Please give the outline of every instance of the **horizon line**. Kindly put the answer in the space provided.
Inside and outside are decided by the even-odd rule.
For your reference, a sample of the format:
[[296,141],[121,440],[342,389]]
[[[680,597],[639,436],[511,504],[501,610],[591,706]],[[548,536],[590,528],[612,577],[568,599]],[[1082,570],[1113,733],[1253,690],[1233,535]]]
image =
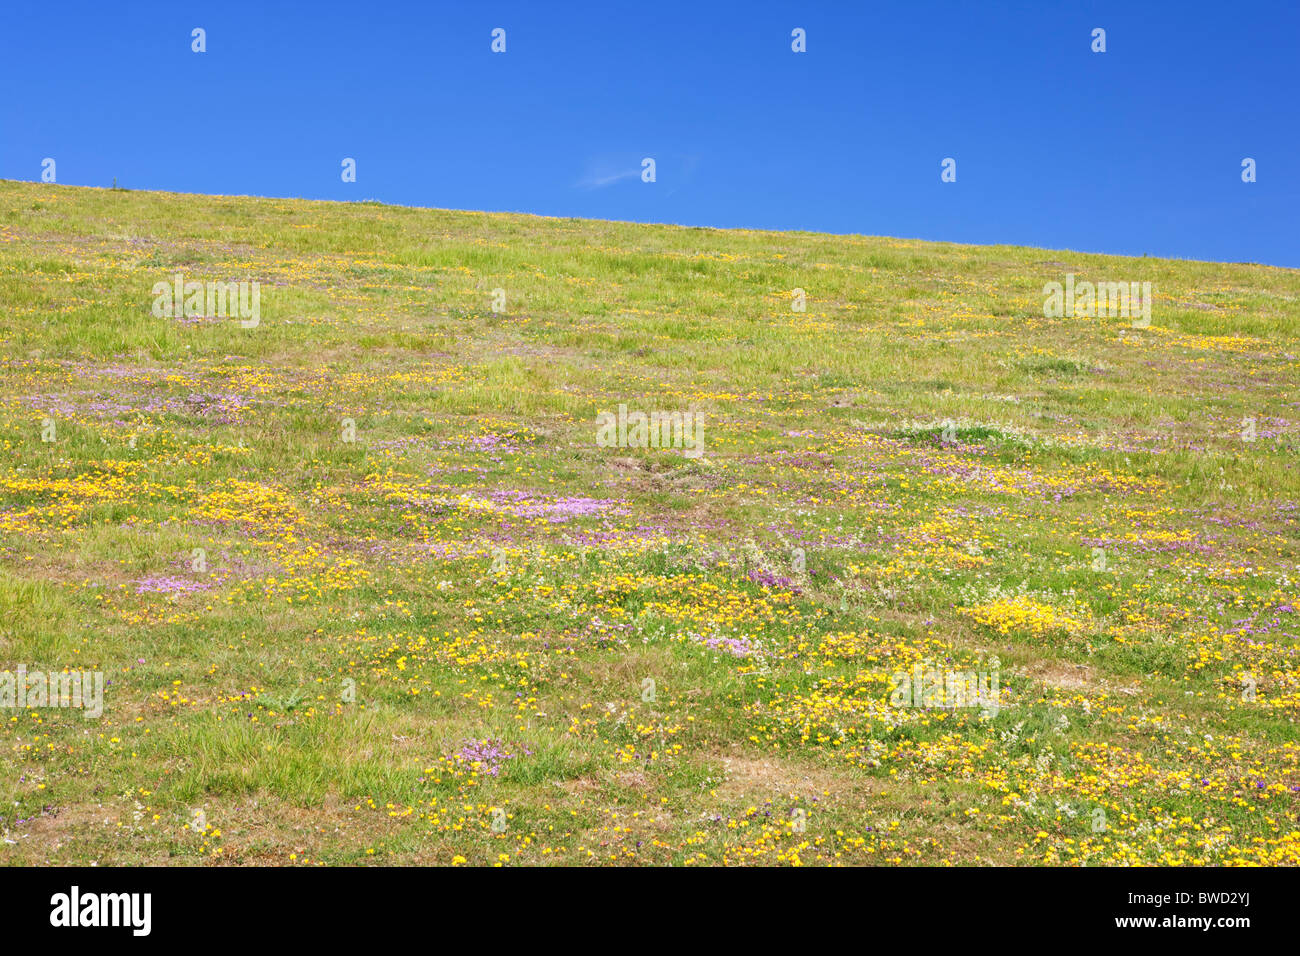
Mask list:
[[795,229],[782,229],[742,226],[721,226],[652,220],[608,219],[538,213],[515,210],[494,210],[415,205],[375,199],[324,199],[301,196],[280,196],[245,193],[208,193],[114,186],[103,186],[0,178],[0,182],[45,187],[156,194],[169,196],[282,201],[339,205],[373,205],[391,208],[485,216],[516,216],[552,220],[733,232],[764,233],[778,235],[802,235],[857,239],[889,240],[980,249],[1012,248],[1121,259],[1147,260],[1209,265],[1241,266],[1299,272],[1300,266],[1288,266],[1244,260],[1211,260],[1172,256],[1099,252],[1061,247],[1037,246],[1006,242],[974,243],[909,236]]

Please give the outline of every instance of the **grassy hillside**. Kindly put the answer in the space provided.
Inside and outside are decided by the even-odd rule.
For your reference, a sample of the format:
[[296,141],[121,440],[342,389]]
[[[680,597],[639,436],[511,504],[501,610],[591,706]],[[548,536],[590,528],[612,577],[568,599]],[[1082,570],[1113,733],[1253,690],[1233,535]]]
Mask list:
[[[925,864],[1295,863],[1300,860],[1297,617],[1300,541],[1300,271],[860,237],[699,229],[298,201],[175,195],[0,182],[0,669],[104,671],[103,717],[52,707],[1,710],[0,860],[8,863]],[[1119,317],[1044,318],[1043,286],[1076,280],[1153,283],[1150,327]],[[598,445],[598,414],[629,410],[700,413],[704,452]],[[259,282],[261,320],[154,315],[154,283]],[[899,676],[971,672],[998,680],[994,707],[947,696],[899,700]]]

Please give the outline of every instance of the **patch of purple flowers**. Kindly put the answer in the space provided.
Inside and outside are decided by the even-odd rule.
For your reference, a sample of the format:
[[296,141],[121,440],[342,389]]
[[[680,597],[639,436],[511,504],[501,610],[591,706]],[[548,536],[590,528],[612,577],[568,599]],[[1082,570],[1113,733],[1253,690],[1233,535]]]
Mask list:
[[135,593],[139,594],[148,593],[185,593],[210,590],[211,585],[203,582],[176,576],[152,576],[137,580]]
[[[489,738],[481,741],[469,740],[462,744],[461,748],[453,752],[453,756],[471,765],[476,764],[479,771],[493,776],[499,775],[501,764],[506,760],[515,759],[517,755],[507,751],[503,742]],[[523,748],[524,755],[532,755],[528,748]]]
[[749,571],[745,577],[750,581],[771,588],[778,588],[788,590],[796,594],[801,594],[802,592],[792,579],[776,575],[766,570],[757,568]]

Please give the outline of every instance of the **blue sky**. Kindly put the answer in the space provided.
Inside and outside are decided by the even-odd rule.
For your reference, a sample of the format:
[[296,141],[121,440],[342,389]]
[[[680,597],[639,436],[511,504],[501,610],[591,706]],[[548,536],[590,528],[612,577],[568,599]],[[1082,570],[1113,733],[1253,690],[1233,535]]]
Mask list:
[[[1300,266],[1300,4],[1096,3],[681,3],[659,0],[598,3],[260,3],[9,3],[0,24],[0,179],[40,180],[42,159],[53,157],[60,183],[204,193],[377,200],[408,205],[716,226],[794,229]],[[207,53],[191,52],[192,28],[206,29]],[[341,182],[342,158],[357,160],[357,182]],[[957,182],[941,183],[941,160],[956,159]],[[791,52],[791,30],[806,29],[807,53]],[[506,53],[491,53],[491,30],[506,29]],[[641,182],[642,158],[656,161],[656,183]],[[1241,182],[1241,161],[1257,162],[1257,182]],[[1106,29],[1106,53],[1090,51],[1096,27]]]

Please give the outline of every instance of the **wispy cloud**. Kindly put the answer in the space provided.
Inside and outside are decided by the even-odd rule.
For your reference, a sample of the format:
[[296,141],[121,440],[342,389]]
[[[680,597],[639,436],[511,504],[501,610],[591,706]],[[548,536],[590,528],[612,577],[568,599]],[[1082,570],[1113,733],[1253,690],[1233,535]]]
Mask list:
[[639,178],[641,174],[640,166],[618,171],[608,164],[590,164],[582,177],[575,184],[575,188],[590,190],[604,188],[621,181]]

